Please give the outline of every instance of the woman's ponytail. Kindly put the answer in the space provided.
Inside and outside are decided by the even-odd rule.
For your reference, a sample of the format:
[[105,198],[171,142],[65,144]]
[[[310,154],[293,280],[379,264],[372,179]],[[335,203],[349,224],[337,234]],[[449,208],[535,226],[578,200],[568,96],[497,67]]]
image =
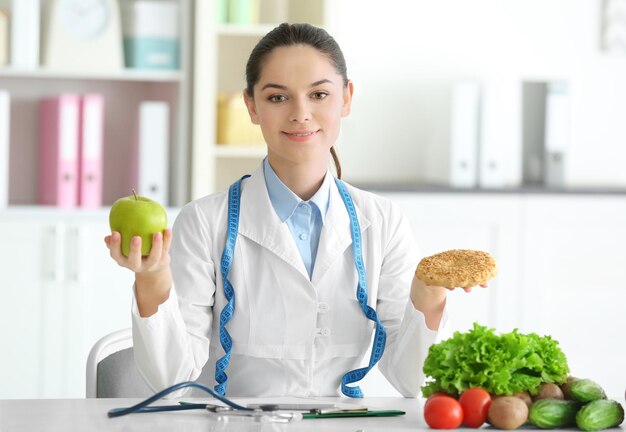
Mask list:
[[337,178],[341,179],[341,174],[342,174],[340,162],[335,149],[333,145],[330,150],[331,155],[334,163],[337,175]]

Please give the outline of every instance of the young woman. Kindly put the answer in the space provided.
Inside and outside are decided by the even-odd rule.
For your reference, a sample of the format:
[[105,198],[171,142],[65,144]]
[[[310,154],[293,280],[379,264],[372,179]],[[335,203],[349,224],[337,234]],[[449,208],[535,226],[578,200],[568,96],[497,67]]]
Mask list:
[[[377,361],[384,376],[404,396],[415,397],[423,380],[422,362],[444,319],[446,288],[426,285],[413,276],[418,260],[409,224],[397,207],[387,200],[351,186],[333,177],[327,166],[332,155],[338,176],[342,173],[333,146],[338,136],[341,118],[349,115],[353,92],[342,51],[327,31],[305,24],[282,24],[266,35],[252,51],[246,69],[247,85],[244,96],[252,123],[260,125],[267,145],[267,158],[250,177],[237,182],[228,190],[190,202],[181,211],[171,231],[155,234],[150,256],[141,258],[141,238],[133,238],[129,257],[121,255],[120,234],[115,232],[105,240],[116,263],[135,272],[135,303],[132,310],[135,359],[139,370],[155,391],[179,382],[198,379],[203,368],[209,371],[208,381],[229,396],[336,396],[339,392],[352,397],[361,396],[357,383]],[[371,346],[373,355],[365,362],[363,357]]]

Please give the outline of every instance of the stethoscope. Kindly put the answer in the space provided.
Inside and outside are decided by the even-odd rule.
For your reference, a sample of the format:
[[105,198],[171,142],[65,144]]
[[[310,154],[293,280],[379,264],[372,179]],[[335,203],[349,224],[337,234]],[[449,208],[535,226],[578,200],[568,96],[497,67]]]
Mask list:
[[[225,397],[228,378],[226,371],[229,364],[232,346],[232,340],[225,326],[234,314],[235,304],[235,295],[233,287],[228,277],[232,265],[238,230],[241,199],[241,183],[250,175],[245,175],[229,187],[228,202],[228,227],[226,243],[221,258],[221,271],[227,304],[220,314],[220,342],[225,354],[216,363],[215,379],[217,383],[214,391],[203,385],[195,382],[183,382],[167,388],[134,406],[126,408],[119,408],[109,411],[108,417],[116,417],[137,412],[150,412],[204,409],[217,414],[227,415],[228,412],[251,417],[258,417],[279,414],[273,405],[268,405],[253,409],[238,404]],[[361,398],[363,394],[359,386],[348,386],[361,380],[375,365],[383,355],[386,342],[386,332],[374,309],[367,304],[367,284],[366,273],[362,255],[362,244],[359,221],[356,212],[356,208],[344,182],[336,178],[334,179],[349,216],[355,267],[358,273],[358,282],[356,292],[357,299],[366,317],[376,323],[376,329],[370,359],[368,366],[350,371],[342,376],[341,389],[343,394],[348,397]],[[220,401],[224,403],[227,407],[204,404],[191,404],[160,406],[147,406],[172,392],[187,387],[195,387],[207,392]]]
[[[196,382],[189,381],[173,385],[159,392],[135,405],[125,408],[115,408],[110,410],[107,414],[109,418],[120,417],[128,414],[137,413],[148,413],[170,411],[181,411],[202,409],[219,420],[234,418],[244,418],[259,422],[284,423],[302,419],[302,414],[297,412],[286,412],[278,410],[278,405],[271,404],[261,405],[257,408],[251,408],[238,404],[227,398],[215,392],[208,387]],[[154,402],[162,398],[175,391],[190,387],[194,387],[202,390],[208,393],[219,401],[223,402],[227,406],[203,403],[181,403],[178,405],[165,405],[149,406]]]

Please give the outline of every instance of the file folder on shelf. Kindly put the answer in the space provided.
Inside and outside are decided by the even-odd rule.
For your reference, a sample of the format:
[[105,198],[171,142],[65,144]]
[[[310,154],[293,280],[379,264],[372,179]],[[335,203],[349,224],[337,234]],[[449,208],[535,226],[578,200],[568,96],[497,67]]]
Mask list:
[[570,128],[569,111],[570,103],[569,98],[568,85],[566,81],[534,81],[523,83],[523,174],[524,184],[551,187],[563,187],[565,183],[565,166],[570,137],[569,136]]
[[546,105],[547,83],[539,81],[524,81],[522,86],[522,180],[524,185],[539,186],[543,185],[544,181],[545,161],[545,137]]
[[472,188],[478,185],[478,156],[480,92],[480,85],[476,82],[468,81],[455,83],[452,89],[452,98],[450,144],[450,186]]
[[517,79],[506,79],[492,78],[484,81],[483,94],[481,101],[481,134],[479,148],[479,173],[478,180],[481,188],[496,188],[516,187],[520,185],[522,178],[522,145],[521,141],[522,111],[522,87]]
[[80,133],[78,183],[78,202],[81,207],[90,208],[96,208],[102,206],[102,185],[103,135],[104,111],[104,97],[99,94],[87,94],[82,97],[80,108]]
[[73,207],[77,205],[78,193],[77,160],[79,144],[79,114],[80,96],[72,94],[64,94],[57,97],[40,100],[39,139],[39,204],[63,207]]
[[8,91],[0,90],[0,208],[4,208],[8,206],[9,176],[9,154],[10,132],[10,95]]
[[472,188],[477,186],[479,176],[477,171],[480,121],[481,82],[472,78],[446,79],[424,79],[414,85],[412,98],[415,122],[412,127],[419,132],[413,134],[416,145],[415,153],[424,163],[420,173],[421,181],[427,184],[438,185],[455,188]]
[[169,105],[165,102],[148,101],[140,103],[139,114],[138,134],[135,153],[134,186],[138,194],[154,200],[164,205],[168,204],[168,188],[169,132]]
[[545,185],[549,187],[561,187],[565,186],[565,168],[567,152],[569,147],[570,135],[570,109],[569,90],[567,82],[561,81],[556,81],[548,84],[547,89],[546,100],[545,155]]

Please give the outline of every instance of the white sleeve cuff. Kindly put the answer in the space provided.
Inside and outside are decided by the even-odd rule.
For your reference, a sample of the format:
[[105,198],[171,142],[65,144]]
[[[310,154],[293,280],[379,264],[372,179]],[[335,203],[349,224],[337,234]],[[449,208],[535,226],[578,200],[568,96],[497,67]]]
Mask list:
[[411,300],[409,298],[405,311],[404,318],[410,326],[416,325],[422,328],[422,336],[432,337],[432,341],[439,341],[446,337],[448,325],[448,318],[447,305],[445,305],[441,319],[437,330],[432,330],[427,327],[425,320],[425,315],[420,310],[416,309]]
[[390,359],[385,363],[383,372],[392,385],[405,397],[417,397],[420,393],[420,387],[423,383],[425,378],[422,371],[422,366],[432,344],[437,343],[445,332],[447,321],[447,313],[445,307],[438,330],[430,330],[426,325],[424,314],[415,308],[409,298],[406,306],[402,324],[397,339],[395,349]]
[[168,299],[159,305],[156,312],[152,315],[147,317],[142,317],[139,313],[136,296],[136,284],[133,284],[132,318],[134,323],[147,329],[152,329],[165,319],[165,315],[171,315],[173,311],[178,310],[178,299],[174,285],[171,287]]

